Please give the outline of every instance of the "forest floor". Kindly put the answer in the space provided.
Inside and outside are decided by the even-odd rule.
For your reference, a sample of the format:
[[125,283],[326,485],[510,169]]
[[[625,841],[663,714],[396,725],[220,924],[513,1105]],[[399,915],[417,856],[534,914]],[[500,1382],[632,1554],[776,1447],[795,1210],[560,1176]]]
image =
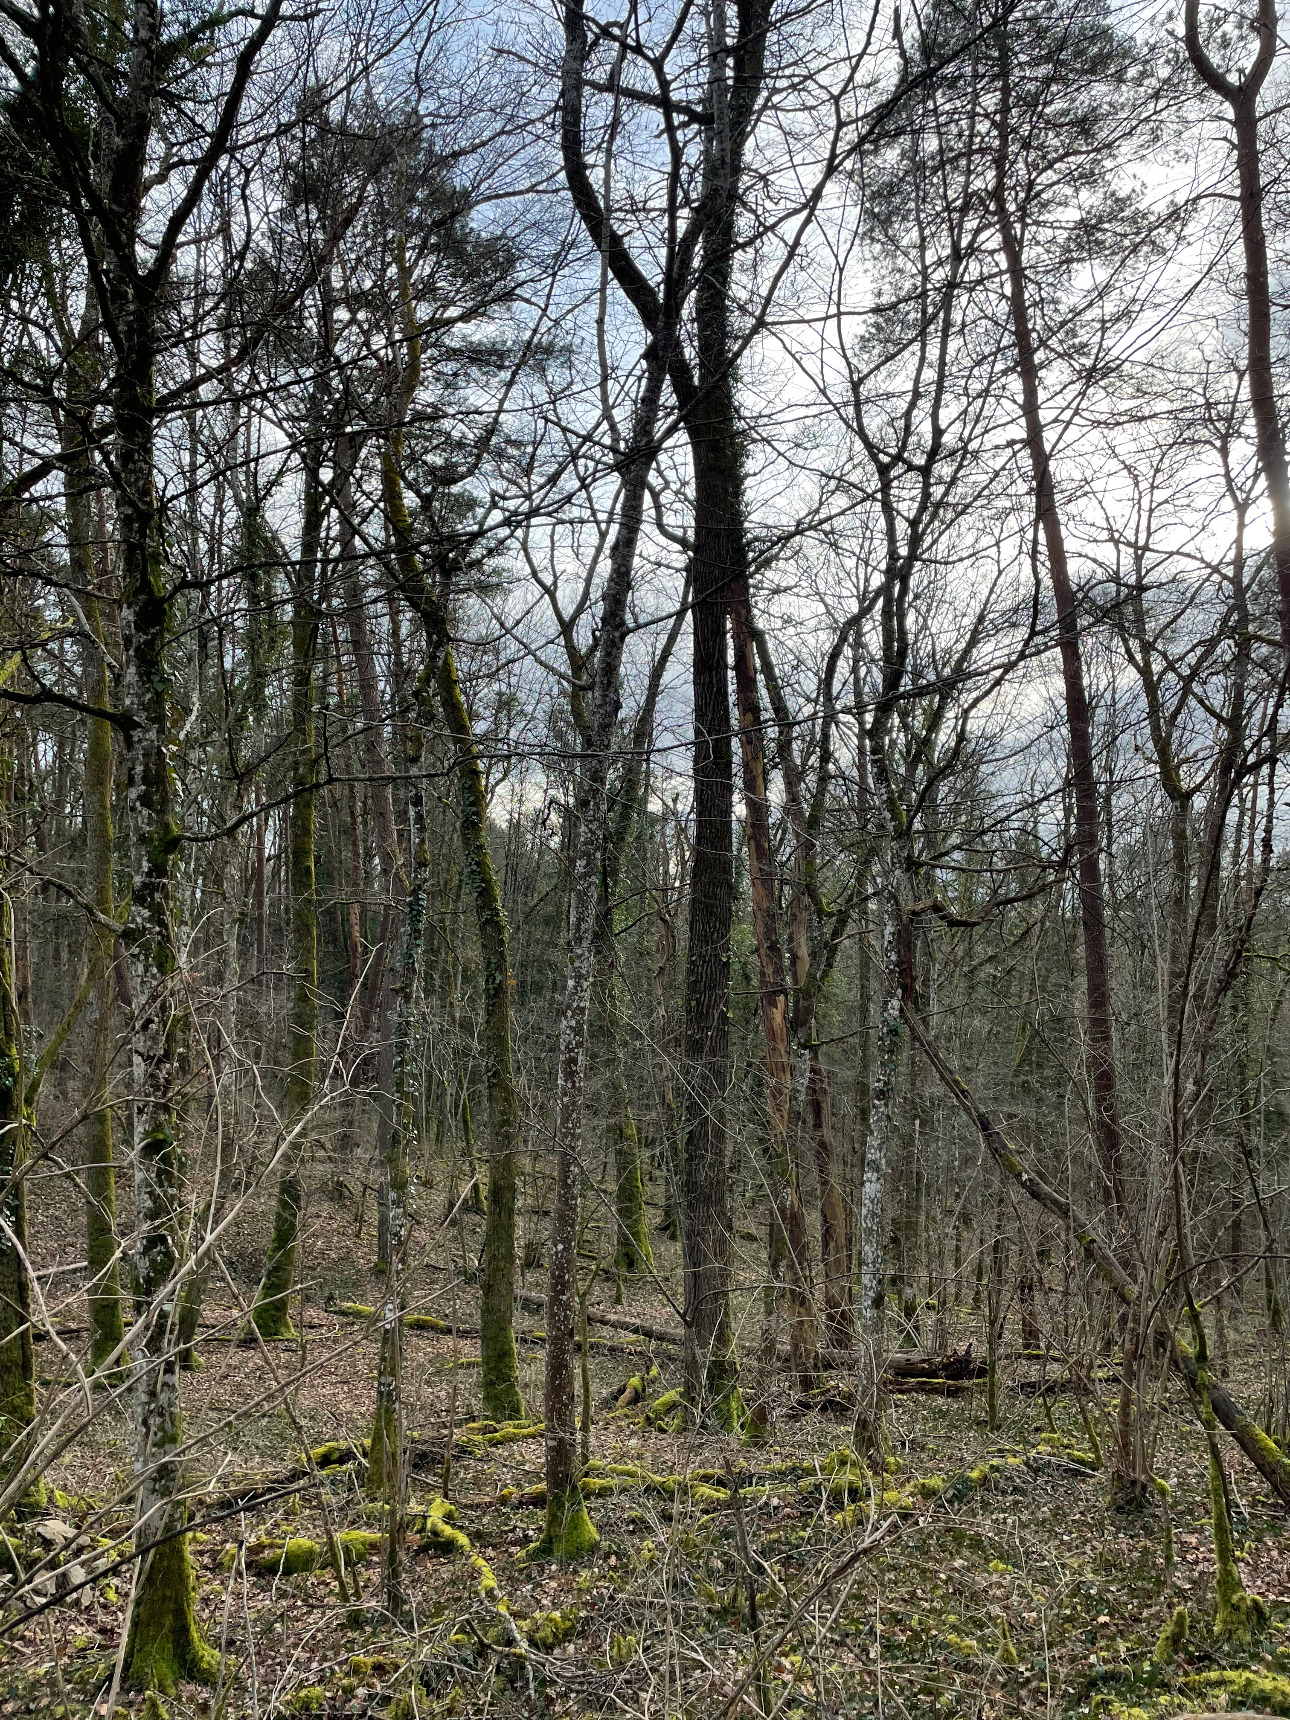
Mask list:
[[[536,1422],[500,1429],[479,1420],[477,1343],[422,1329],[407,1334],[405,1404],[412,1443],[407,1623],[394,1626],[383,1609],[378,1507],[364,1500],[361,1461],[300,1469],[301,1443],[360,1442],[368,1433],[377,1364],[373,1323],[336,1309],[380,1299],[352,1213],[318,1199],[311,1210],[299,1339],[264,1350],[234,1342],[256,1261],[256,1234],[207,1297],[199,1371],[183,1376],[201,1622],[222,1659],[215,1689],[185,1686],[165,1704],[172,1716],[368,1715],[421,1716],[791,1716],[1149,1716],[1243,1708],[1290,1715],[1290,1535],[1258,1479],[1228,1446],[1245,1581],[1268,1604],[1269,1633],[1249,1654],[1222,1650],[1212,1641],[1213,1565],[1202,1441],[1183,1401],[1165,1381],[1155,1470],[1170,1482],[1174,1561],[1166,1568],[1164,1513],[1116,1514],[1071,1396],[1034,1390],[1061,1377],[1060,1362],[1008,1353],[998,1428],[987,1430],[984,1390],[891,1399],[892,1472],[876,1484],[845,1453],[853,1438],[847,1409],[796,1403],[782,1376],[773,1383],[771,1437],[758,1446],[676,1430],[650,1406],[679,1383],[679,1354],[656,1343],[644,1402],[596,1411],[591,1509],[601,1543],[586,1566],[568,1570],[524,1557],[541,1530],[542,1433]],[[125,1413],[104,1410],[51,1470],[48,1516],[8,1531],[27,1572],[67,1529],[87,1534],[57,1551],[60,1569],[25,1599],[58,1602],[24,1621],[0,1649],[0,1714],[105,1715],[131,1582],[128,1562],[94,1577],[94,1562],[123,1554],[130,1453]],[[592,1396],[598,1406],[650,1367],[651,1344],[593,1327]],[[629,1288],[616,1309],[611,1280],[594,1300],[607,1311],[674,1328],[679,1264],[662,1245],[656,1281]],[[412,1303],[449,1323],[474,1319],[474,1292],[424,1264],[412,1273]],[[343,1603],[325,1557],[311,1570],[328,1521],[346,1536],[362,1595]],[[1152,1657],[1176,1605],[1187,1606],[1191,1633],[1174,1659]],[[520,1345],[526,1403],[541,1406],[542,1343]],[[1231,1374],[1254,1405],[1263,1390],[1249,1346],[1233,1348]],[[56,1278],[59,1324],[76,1326],[75,1284]],[[60,1212],[32,1230],[56,1261]],[[954,1342],[972,1338],[975,1315],[955,1310]],[[47,1385],[59,1364],[56,1344],[37,1351]],[[73,1563],[95,1579],[63,1598]],[[455,1430],[444,1506],[444,1443],[450,1416]],[[144,1697],[121,1691],[118,1708],[138,1714]]]

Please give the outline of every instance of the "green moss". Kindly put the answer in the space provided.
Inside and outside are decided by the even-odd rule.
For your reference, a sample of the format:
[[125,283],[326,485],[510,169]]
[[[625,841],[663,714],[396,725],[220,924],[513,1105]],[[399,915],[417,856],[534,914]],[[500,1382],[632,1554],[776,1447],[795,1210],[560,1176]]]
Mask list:
[[365,1562],[369,1555],[376,1553],[381,1546],[382,1536],[377,1532],[361,1530],[342,1531],[336,1538],[343,1552],[347,1567]]
[[462,1531],[445,1522],[441,1516],[431,1515],[426,1520],[425,1539],[432,1550],[444,1555],[458,1555],[469,1556],[472,1551],[471,1541]]
[[1208,1389],[1205,1381],[1202,1413],[1207,1415],[1206,1428],[1209,1451],[1209,1469],[1212,1523],[1216,1560],[1215,1585],[1216,1609],[1214,1630],[1218,1640],[1249,1648],[1266,1631],[1267,1615],[1263,1600],[1246,1592],[1237,1562],[1227,1507],[1226,1492],[1208,1400]]
[[[471,1554],[469,1562],[477,1577],[480,1597],[486,1601],[495,1602],[504,1608],[505,1604],[501,1599],[499,1586],[490,1565],[479,1554]],[[468,1548],[470,1544],[466,1537],[461,1535]],[[460,1530],[453,1533],[460,1534]]]
[[1231,1702],[1279,1716],[1290,1716],[1290,1678],[1256,1671],[1241,1670],[1237,1671],[1216,1671],[1192,1675],[1183,1680],[1185,1688],[1228,1697]]
[[323,1554],[318,1542],[304,1537],[292,1537],[282,1543],[267,1546],[256,1559],[257,1567],[264,1571],[287,1576],[302,1574],[316,1570],[322,1562]]
[[672,1423],[684,1413],[684,1393],[678,1388],[663,1394],[649,1407],[642,1419],[647,1424],[670,1431],[675,1431]]
[[1189,1620],[1187,1608],[1180,1605],[1174,1609],[1170,1619],[1159,1635],[1153,1653],[1153,1660],[1157,1667],[1163,1668],[1170,1664],[1184,1645],[1188,1634]]
[[392,1663],[384,1656],[352,1655],[347,1663],[350,1674],[359,1679],[379,1678],[389,1673],[392,1669]]
[[1008,1623],[1006,1617],[999,1620],[996,1653],[997,1658],[1002,1665],[1012,1668],[1018,1667],[1018,1656],[1010,1634]]
[[[440,1318],[422,1313],[406,1313],[401,1318],[403,1329],[426,1331],[446,1335],[451,1333],[452,1326]],[[345,1317],[361,1319],[375,1319],[377,1311],[373,1306],[352,1302],[334,1304],[332,1312]]]
[[339,1440],[324,1443],[312,1449],[302,1467],[306,1472],[311,1467],[319,1470],[345,1465],[366,1459],[368,1448],[368,1441],[355,1442]]
[[315,1685],[303,1687],[287,1697],[283,1705],[289,1712],[303,1714],[321,1712],[326,1705],[327,1698],[326,1693],[321,1687]]
[[480,1435],[472,1435],[472,1443],[484,1447],[492,1447],[525,1440],[541,1436],[545,1431],[545,1423],[539,1422],[519,1421]]
[[209,1683],[218,1668],[219,1658],[201,1637],[195,1617],[195,1584],[187,1539],[182,1536],[155,1546],[148,1555],[137,1587],[125,1664],[125,1681],[129,1688],[173,1694],[183,1679]]
[[549,1558],[568,1563],[580,1562],[593,1552],[599,1541],[599,1536],[587,1512],[581,1492],[575,1488],[570,1494],[547,1501],[546,1526],[542,1539],[528,1550],[526,1558]]
[[979,1646],[975,1638],[962,1637],[951,1632],[946,1634],[943,1639],[947,1647],[953,1652],[966,1658],[975,1658],[979,1653]]

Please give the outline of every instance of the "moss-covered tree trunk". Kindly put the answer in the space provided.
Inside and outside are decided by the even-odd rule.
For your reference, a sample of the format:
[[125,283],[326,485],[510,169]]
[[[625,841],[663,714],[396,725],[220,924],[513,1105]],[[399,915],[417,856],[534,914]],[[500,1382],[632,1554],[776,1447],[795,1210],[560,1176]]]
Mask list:
[[300,1136],[314,1101],[316,1084],[318,959],[317,940],[314,678],[319,622],[317,595],[322,498],[318,464],[322,450],[316,436],[306,452],[300,559],[292,593],[290,730],[292,794],[289,816],[288,871],[292,981],[288,1063],[283,1118],[286,1141],[267,1260],[251,1314],[261,1338],[289,1338],[295,1335],[288,1308],[296,1276],[302,1198],[301,1162],[306,1148]]
[[431,682],[449,740],[457,791],[459,839],[479,937],[483,970],[483,1045],[490,1137],[481,1301],[481,1390],[486,1413],[499,1420],[516,1419],[524,1413],[514,1332],[515,1249],[519,1111],[511,1044],[509,936],[499,883],[489,847],[485,780],[467,707],[459,683],[444,601],[423,576],[407,511],[402,480],[402,423],[414,398],[419,375],[420,345],[404,249],[398,242],[399,284],[407,341],[407,360],[390,433],[381,457],[383,495],[403,591],[422,622],[427,648],[427,677],[420,682],[425,697]]
[[134,1103],[135,1273],[134,1358],[137,1588],[126,1655],[126,1677],[132,1685],[165,1689],[210,1670],[210,1657],[197,1629],[181,1470],[182,1423],[175,1325],[178,1301],[176,1079],[179,1044],[173,888],[181,837],[168,758],[173,739],[168,659],[174,570],[166,565],[156,486],[158,336],[178,249],[234,132],[241,102],[257,58],[278,23],[282,0],[269,0],[240,42],[210,128],[208,145],[194,159],[173,163],[163,209],[150,203],[158,113],[187,97],[178,84],[192,75],[192,57],[176,51],[156,0],[143,0],[123,14],[113,51],[114,99],[88,133],[82,67],[70,76],[66,56],[85,55],[100,75],[103,49],[82,32],[46,31],[36,40],[30,118],[58,164],[60,190],[82,241],[98,315],[109,344],[112,451],[109,473],[116,500],[122,655],[122,707],[116,717],[125,745],[130,908],[122,939],[130,971],[129,1078]]

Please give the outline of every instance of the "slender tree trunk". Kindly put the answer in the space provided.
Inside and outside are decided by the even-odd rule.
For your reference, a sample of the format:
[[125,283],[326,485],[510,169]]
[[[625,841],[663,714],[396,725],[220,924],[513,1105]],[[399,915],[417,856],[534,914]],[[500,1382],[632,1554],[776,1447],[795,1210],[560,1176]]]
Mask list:
[[806,809],[791,716],[764,631],[750,622],[750,630],[777,727],[776,746],[794,852],[790,875],[787,920],[788,964],[794,994],[790,1018],[794,1068],[793,1091],[804,1109],[816,1167],[819,1202],[823,1318],[833,1347],[848,1349],[853,1335],[846,1209],[838,1174],[829,1079],[815,1043],[815,1015],[821,976],[812,972],[808,906],[810,877],[815,866],[818,816],[826,801],[831,774],[832,684],[840,657],[852,630],[850,623],[839,632],[825,672],[825,710],[820,727],[818,777],[809,818]]
[[1010,211],[1007,190],[1009,139],[1008,46],[1002,30],[999,35],[1003,87],[996,178],[996,214],[1006,267],[1027,449],[1056,607],[1075,809],[1075,837],[1084,959],[1093,1130],[1106,1205],[1118,1226],[1127,1219],[1126,1190],[1119,1117],[1105,907],[1100,858],[1101,832],[1091,724],[1082,657],[1079,624],[1040,405],[1039,371],[1031,329],[1021,242]]
[[[114,935],[102,922],[114,917],[113,748],[112,724],[107,719],[88,717],[84,779],[85,893],[102,920],[91,923],[89,934],[95,976],[90,1019],[90,1087],[83,1137],[83,1161],[91,1367],[97,1371],[115,1356],[121,1365],[124,1328],[116,1222],[114,1143],[109,1084],[115,1051],[113,951]],[[71,555],[84,594],[82,606],[95,640],[85,646],[84,680],[85,701],[100,709],[110,708],[111,696],[99,601],[101,584],[94,569],[88,463],[81,450],[66,447],[68,481],[67,508]]]
[[625,1276],[653,1269],[642,1175],[640,1145],[626,1078],[622,1040],[621,989],[611,949],[603,952],[605,967],[601,988],[604,1049],[608,1085],[607,1126],[615,1171],[616,1269]]
[[[27,1122],[24,1105],[25,1078],[14,966],[14,914],[7,894],[0,896],[0,1484],[20,1469],[27,1455],[26,1445],[37,1407],[30,1282],[27,1267],[27,1219],[25,1166]],[[23,1502],[40,1505],[45,1495],[43,1480],[27,1485]]]
[[[403,940],[397,980],[394,1029],[394,1110],[385,1169],[388,1197],[389,1253],[382,1318],[377,1393],[366,1486],[369,1496],[385,1500],[385,1562],[387,1607],[395,1617],[403,1617],[408,1607],[404,1576],[405,1504],[405,1460],[402,1419],[402,1324],[406,1257],[411,1228],[412,1177],[409,1147],[416,1123],[418,1061],[414,1037],[424,942],[429,856],[424,827],[420,728],[408,730],[409,774],[408,813],[413,866],[405,911]],[[428,669],[420,686],[418,703],[424,708],[430,705]]]
[[736,579],[730,583],[728,601],[733,650],[754,932],[758,952],[760,1004],[766,1065],[769,1134],[767,1156],[773,1207],[785,1244],[782,1261],[783,1281],[777,1286],[788,1315],[791,1365],[802,1390],[811,1389],[818,1371],[818,1341],[810,1290],[809,1243],[789,1134],[792,1065],[789,1040],[789,1008],[776,897],[775,871],[766,790],[761,716],[746,580]]
[[620,667],[627,634],[628,606],[649,475],[654,463],[654,437],[668,356],[655,339],[648,348],[644,380],[624,458],[618,523],[610,552],[608,576],[602,598],[589,723],[580,760],[568,926],[569,963],[559,1047],[554,1190],[547,1303],[548,1331],[545,1388],[547,1512],[542,1548],[556,1558],[582,1558],[598,1540],[579,1491],[581,1467],[575,1442],[574,1344],[576,1313],[576,1257],[588,1017],[599,920],[598,883],[606,843],[609,758],[620,706]]
[[137,1512],[136,1551],[141,1561],[126,1661],[129,1681],[137,1687],[173,1691],[181,1678],[208,1677],[213,1662],[195,1624],[194,1575],[184,1523],[176,1290],[179,1169],[175,1089],[180,1026],[175,989],[176,954],[173,925],[173,869],[180,842],[169,764],[168,573],[163,563],[154,482],[154,308],[126,291],[118,298],[117,317],[132,331],[132,343],[119,357],[115,404],[120,520],[125,711],[131,720],[126,766],[132,901],[123,939],[129,964],[134,1015],[130,1043],[135,1109],[134,1160],[135,1210],[135,1360]]
[[306,1149],[298,1134],[313,1104],[316,1086],[318,961],[317,942],[314,678],[319,624],[317,594],[322,505],[318,466],[321,451],[316,442],[307,452],[300,561],[296,576],[291,617],[291,736],[292,798],[290,807],[288,868],[292,981],[288,1059],[283,1125],[290,1136],[278,1185],[273,1228],[264,1272],[251,1312],[261,1338],[286,1339],[295,1336],[288,1307],[295,1282],[303,1191],[300,1165]]
[[[353,660],[362,720],[361,750],[367,777],[366,800],[375,836],[383,899],[383,925],[387,925],[406,882],[396,831],[390,768],[377,664],[368,615],[369,592],[364,589],[363,560],[351,526],[354,515],[352,480],[358,457],[358,439],[352,431],[342,431],[336,441],[334,489],[339,526],[337,550],[348,637]],[[387,933],[383,931],[379,973],[375,973],[377,1033],[377,1149],[383,1167],[389,1158],[389,1131],[393,1125],[393,962],[383,959]],[[383,1173],[378,1202],[377,1271],[388,1263],[388,1195]]]
[[1235,136],[1239,210],[1245,270],[1247,321],[1247,382],[1259,463],[1272,512],[1273,546],[1279,599],[1282,652],[1290,665],[1290,482],[1284,434],[1276,396],[1270,280],[1265,229],[1258,124],[1258,98],[1274,61],[1279,38],[1275,0],[1258,0],[1256,22],[1258,49],[1249,71],[1237,81],[1219,72],[1199,41],[1199,0],[1186,0],[1184,11],[1185,44],[1198,77],[1230,105]]
[[[405,504],[401,472],[402,433],[396,429],[381,452],[384,501],[398,560],[403,593],[420,617],[426,635],[428,667],[452,749],[458,799],[458,827],[468,886],[472,896],[483,964],[484,1047],[490,1133],[489,1176],[484,1242],[481,1308],[481,1384],[485,1412],[496,1419],[518,1419],[524,1412],[514,1334],[515,1230],[519,1116],[511,1047],[509,936],[499,884],[489,848],[485,783],[467,708],[459,684],[444,603],[423,577]],[[415,391],[419,353],[405,263],[400,255],[400,283],[408,325],[409,369],[404,381],[405,410]]]
[[874,1080],[861,1195],[857,1314],[859,1327],[859,1400],[871,1434],[877,1437],[881,1426],[881,1385],[886,1349],[887,1273],[886,1269],[887,1213],[887,1177],[898,1135],[898,1099],[905,1035],[900,1007],[904,980],[902,956],[907,890],[902,888],[904,875],[893,853],[882,895],[883,929]]

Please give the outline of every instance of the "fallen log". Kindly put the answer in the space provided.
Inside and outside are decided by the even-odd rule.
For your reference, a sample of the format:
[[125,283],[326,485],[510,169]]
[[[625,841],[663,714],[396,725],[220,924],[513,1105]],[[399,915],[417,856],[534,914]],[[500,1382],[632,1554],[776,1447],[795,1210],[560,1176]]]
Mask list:
[[[939,1353],[923,1350],[895,1352],[884,1361],[884,1381],[889,1385],[896,1385],[900,1380],[915,1379],[922,1381],[935,1380],[969,1383],[986,1375],[987,1364],[973,1356],[970,1344],[964,1350]],[[819,1364],[825,1369],[845,1372],[856,1369],[857,1359],[855,1352],[849,1350],[821,1349],[818,1353]],[[790,1359],[787,1350],[777,1352],[777,1360],[786,1365]]]
[[[405,1330],[428,1332],[437,1336],[454,1335],[459,1339],[479,1339],[479,1327],[460,1323],[453,1326],[437,1317],[418,1313],[405,1313],[400,1322]],[[329,1310],[334,1315],[351,1319],[376,1321],[380,1320],[380,1310],[368,1305],[356,1303],[332,1304]],[[598,1351],[623,1355],[640,1354],[635,1347],[605,1339],[588,1340]],[[545,1332],[515,1331],[516,1344],[543,1345],[546,1341]],[[468,1365],[471,1358],[462,1358],[463,1365]],[[575,1339],[575,1349],[580,1349],[580,1342]]]
[[939,1379],[945,1381],[965,1382],[984,1377],[987,1372],[987,1362],[975,1358],[970,1344],[961,1350],[945,1352],[940,1354],[923,1350],[898,1352],[888,1357],[884,1364],[884,1377],[889,1379],[914,1378],[921,1380]]
[[[684,1345],[684,1336],[682,1332],[643,1321],[607,1313],[590,1306],[586,1312],[587,1322],[611,1328],[679,1348]],[[525,1310],[545,1315],[546,1298],[524,1293],[516,1293],[515,1304]]]

